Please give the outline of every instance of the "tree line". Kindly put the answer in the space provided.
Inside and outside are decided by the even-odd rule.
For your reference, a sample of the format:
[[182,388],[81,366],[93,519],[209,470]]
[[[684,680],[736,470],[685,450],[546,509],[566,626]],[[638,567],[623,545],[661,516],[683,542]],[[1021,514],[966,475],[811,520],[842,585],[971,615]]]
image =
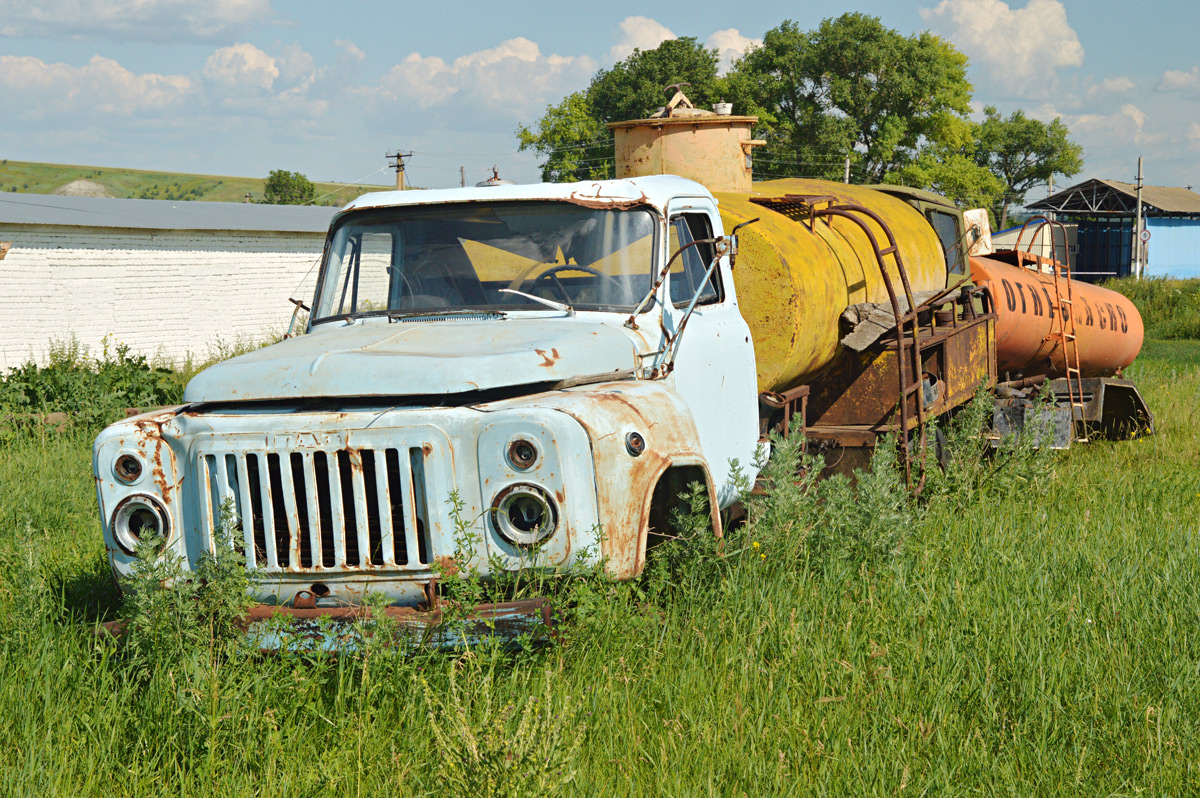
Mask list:
[[700,108],[724,101],[734,103],[734,113],[759,116],[754,136],[768,142],[754,152],[756,179],[798,176],[842,180],[847,157],[854,182],[900,184],[936,191],[967,207],[989,207],[1000,227],[1006,227],[1010,208],[1023,204],[1026,191],[1057,176],[1069,177],[1082,171],[1082,150],[1059,118],[1048,123],[1030,118],[1020,109],[1004,117],[995,107],[985,107],[982,122],[970,119],[973,87],[966,77],[967,58],[945,39],[926,31],[906,36],[883,25],[877,17],[849,12],[807,31],[789,20],[764,34],[763,44],[736,60],[728,74],[719,75],[717,52],[688,37],[665,41],[653,50],[638,50],[609,69],[600,69],[585,88],[548,107],[540,119],[516,129],[520,150],[539,153],[543,180],[555,182],[608,178],[614,176],[614,145],[605,123],[646,117],[667,100],[664,87],[686,81],[688,98]]

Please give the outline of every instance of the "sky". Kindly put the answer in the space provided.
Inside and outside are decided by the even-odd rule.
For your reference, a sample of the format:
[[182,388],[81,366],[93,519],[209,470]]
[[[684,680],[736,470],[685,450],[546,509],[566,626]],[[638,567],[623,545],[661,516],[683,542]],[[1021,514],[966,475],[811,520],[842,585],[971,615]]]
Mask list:
[[[1113,0],[871,0],[789,4],[698,0],[658,2],[391,2],[248,0],[0,0],[0,157],[20,160],[259,177],[274,169],[298,170],[316,181],[391,183],[384,154],[400,149],[414,153],[408,164],[408,182],[424,187],[458,186],[462,166],[469,184],[485,179],[494,164],[502,177],[524,183],[538,180],[537,156],[517,152],[515,130],[637,48],[650,49],[667,38],[690,36],[719,50],[725,66],[787,18],[808,29],[849,10],[869,13],[905,35],[927,29],[953,42],[969,58],[976,116],[987,104],[1046,120],[1061,117],[1085,151],[1085,170],[1068,183],[1095,177],[1133,181],[1141,154],[1148,185],[1200,185],[1200,48],[1194,47],[1196,0],[1169,0],[1133,5]],[[1041,199],[1046,190],[1034,188],[1026,200]]]

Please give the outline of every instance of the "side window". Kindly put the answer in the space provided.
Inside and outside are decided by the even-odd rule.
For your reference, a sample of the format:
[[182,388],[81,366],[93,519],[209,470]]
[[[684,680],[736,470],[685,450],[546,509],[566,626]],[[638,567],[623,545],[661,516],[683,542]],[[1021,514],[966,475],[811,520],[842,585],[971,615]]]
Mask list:
[[[710,280],[702,286],[705,274],[714,256],[714,246],[710,243],[699,243],[680,254],[671,267],[670,286],[671,302],[678,306],[688,304],[701,288],[697,305],[718,303],[721,298],[719,271],[714,271]],[[708,216],[702,213],[690,213],[672,217],[669,228],[669,257],[682,247],[692,243],[713,237]]]
[[960,239],[958,218],[951,214],[932,210],[927,213],[927,218],[934,229],[946,253],[948,271],[958,274],[962,274],[964,270],[963,248]]

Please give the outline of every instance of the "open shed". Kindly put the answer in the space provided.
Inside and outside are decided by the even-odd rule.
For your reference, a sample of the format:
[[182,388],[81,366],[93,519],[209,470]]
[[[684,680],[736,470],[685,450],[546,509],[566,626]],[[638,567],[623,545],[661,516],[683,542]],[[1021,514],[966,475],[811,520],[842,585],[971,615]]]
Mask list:
[[43,360],[53,342],[75,338],[95,355],[104,345],[127,344],[133,352],[178,360],[190,354],[202,357],[217,343],[261,338],[285,328],[293,309],[289,296],[310,302],[327,228],[335,208],[228,203],[184,202],[7,193],[0,195],[0,369],[12,368],[29,359]]
[[[1135,226],[1137,211],[1137,187],[1133,184],[1110,180],[1093,179],[1068,188],[1027,206],[1031,211],[1056,213],[1058,220],[1078,224],[1078,253],[1074,264],[1074,274],[1090,281],[1133,273]],[[1200,195],[1187,188],[1143,185],[1142,194],[1143,227],[1151,233],[1146,248],[1146,276],[1200,277]]]

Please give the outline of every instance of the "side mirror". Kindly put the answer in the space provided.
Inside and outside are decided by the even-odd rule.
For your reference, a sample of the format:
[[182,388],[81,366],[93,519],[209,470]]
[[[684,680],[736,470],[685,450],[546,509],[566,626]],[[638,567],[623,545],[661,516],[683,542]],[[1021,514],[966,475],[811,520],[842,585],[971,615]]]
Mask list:
[[739,224],[734,227],[726,238],[728,255],[731,269],[735,266],[738,249],[738,238],[737,231],[742,228],[759,221],[761,217],[756,217]]
[[967,255],[972,256],[986,256],[994,252],[991,236],[990,222],[986,209],[979,208],[963,211],[963,218],[966,229]]

